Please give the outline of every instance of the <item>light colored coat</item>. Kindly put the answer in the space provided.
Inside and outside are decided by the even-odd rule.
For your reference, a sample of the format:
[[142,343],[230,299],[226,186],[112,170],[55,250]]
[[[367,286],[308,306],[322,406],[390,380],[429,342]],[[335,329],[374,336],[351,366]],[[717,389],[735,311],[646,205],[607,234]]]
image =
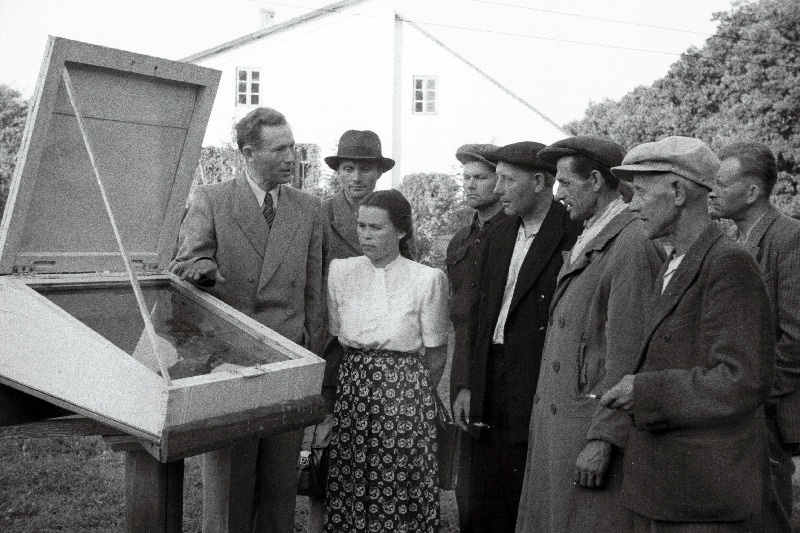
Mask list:
[[287,186],[281,186],[272,229],[267,223],[244,176],[231,180],[198,188],[180,230],[179,248],[175,261],[189,264],[201,258],[215,260],[220,274],[227,279],[208,289],[209,293],[296,343],[304,345],[316,353],[320,353],[324,339],[325,306],[322,279],[322,256],[323,226],[319,199]]
[[[619,381],[623,375],[634,372],[646,331],[644,318],[655,278],[663,261],[663,250],[647,238],[641,223],[625,210],[611,220],[571,264],[567,251],[550,310],[550,318],[531,418],[527,466],[517,525],[517,532],[624,532],[629,530],[631,518],[617,500],[621,484],[622,464],[620,454],[626,443],[631,424],[628,414],[599,406],[598,400],[585,397],[590,393],[601,394]],[[612,461],[602,489],[587,489],[572,484],[573,471],[578,455],[590,439],[601,439],[613,443]]]

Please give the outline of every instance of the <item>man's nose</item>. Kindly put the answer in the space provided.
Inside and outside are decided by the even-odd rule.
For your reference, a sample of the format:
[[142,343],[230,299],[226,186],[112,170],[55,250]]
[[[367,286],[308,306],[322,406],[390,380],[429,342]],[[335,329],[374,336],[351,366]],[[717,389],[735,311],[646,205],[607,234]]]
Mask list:
[[498,179],[494,188],[494,193],[497,194],[503,194],[505,189],[504,184],[502,179]]
[[564,195],[561,187],[560,186],[556,192],[555,191],[554,198],[559,201],[560,201],[564,199],[565,195]]

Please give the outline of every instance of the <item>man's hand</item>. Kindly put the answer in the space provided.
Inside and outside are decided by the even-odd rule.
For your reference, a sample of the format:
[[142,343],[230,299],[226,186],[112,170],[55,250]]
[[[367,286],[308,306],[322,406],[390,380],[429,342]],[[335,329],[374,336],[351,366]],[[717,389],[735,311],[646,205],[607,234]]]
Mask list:
[[629,375],[624,376],[620,381],[600,398],[600,404],[611,409],[617,409],[621,408],[630,413],[633,409],[633,392],[635,375]]
[[184,268],[185,263],[174,262],[171,268],[171,272],[177,275],[183,280],[189,281],[193,283],[206,286],[212,285],[216,282],[226,282],[225,278],[219,273],[216,263],[210,259],[200,259],[190,264],[188,267]]
[[600,440],[590,440],[578,456],[573,473],[573,482],[587,488],[599,488],[603,486],[604,480],[604,476],[610,463],[612,444],[606,441]]
[[459,392],[457,397],[453,405],[453,417],[455,422],[461,430],[467,432],[469,429],[469,421],[470,401],[471,397],[469,389],[462,388]]

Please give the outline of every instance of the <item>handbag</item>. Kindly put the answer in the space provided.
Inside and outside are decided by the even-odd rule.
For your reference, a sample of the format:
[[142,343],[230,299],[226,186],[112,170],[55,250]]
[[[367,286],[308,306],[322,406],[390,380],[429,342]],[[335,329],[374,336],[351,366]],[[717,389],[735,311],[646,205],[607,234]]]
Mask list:
[[326,415],[325,420],[314,426],[310,426],[305,429],[303,441],[298,462],[297,494],[317,499],[323,499],[326,493],[329,462],[329,447],[333,420],[332,415]]
[[457,476],[460,448],[460,430],[453,420],[449,410],[446,409],[440,398],[436,394],[437,416],[437,456],[439,467],[439,487],[444,490],[454,490],[457,483]]

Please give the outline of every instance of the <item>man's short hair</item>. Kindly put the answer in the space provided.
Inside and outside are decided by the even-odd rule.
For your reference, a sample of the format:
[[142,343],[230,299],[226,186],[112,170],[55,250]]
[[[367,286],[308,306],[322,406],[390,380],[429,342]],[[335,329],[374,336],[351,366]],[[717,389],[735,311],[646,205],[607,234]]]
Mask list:
[[608,187],[612,190],[618,190],[619,184],[619,179],[612,174],[609,168],[594,160],[584,155],[575,154],[571,156],[571,167],[573,171],[577,173],[582,177],[587,179],[592,171],[598,171],[604,179]]
[[264,107],[260,107],[250,112],[236,124],[237,143],[240,153],[244,146],[249,144],[256,147],[260,146],[261,140],[261,130],[262,126],[282,126],[287,124],[285,116],[275,109]]
[[720,160],[731,158],[735,159],[739,162],[742,175],[749,175],[758,178],[761,182],[767,198],[771,195],[773,189],[777,181],[777,164],[774,156],[769,147],[761,143],[755,142],[737,142],[727,146],[721,150],[719,156]]

